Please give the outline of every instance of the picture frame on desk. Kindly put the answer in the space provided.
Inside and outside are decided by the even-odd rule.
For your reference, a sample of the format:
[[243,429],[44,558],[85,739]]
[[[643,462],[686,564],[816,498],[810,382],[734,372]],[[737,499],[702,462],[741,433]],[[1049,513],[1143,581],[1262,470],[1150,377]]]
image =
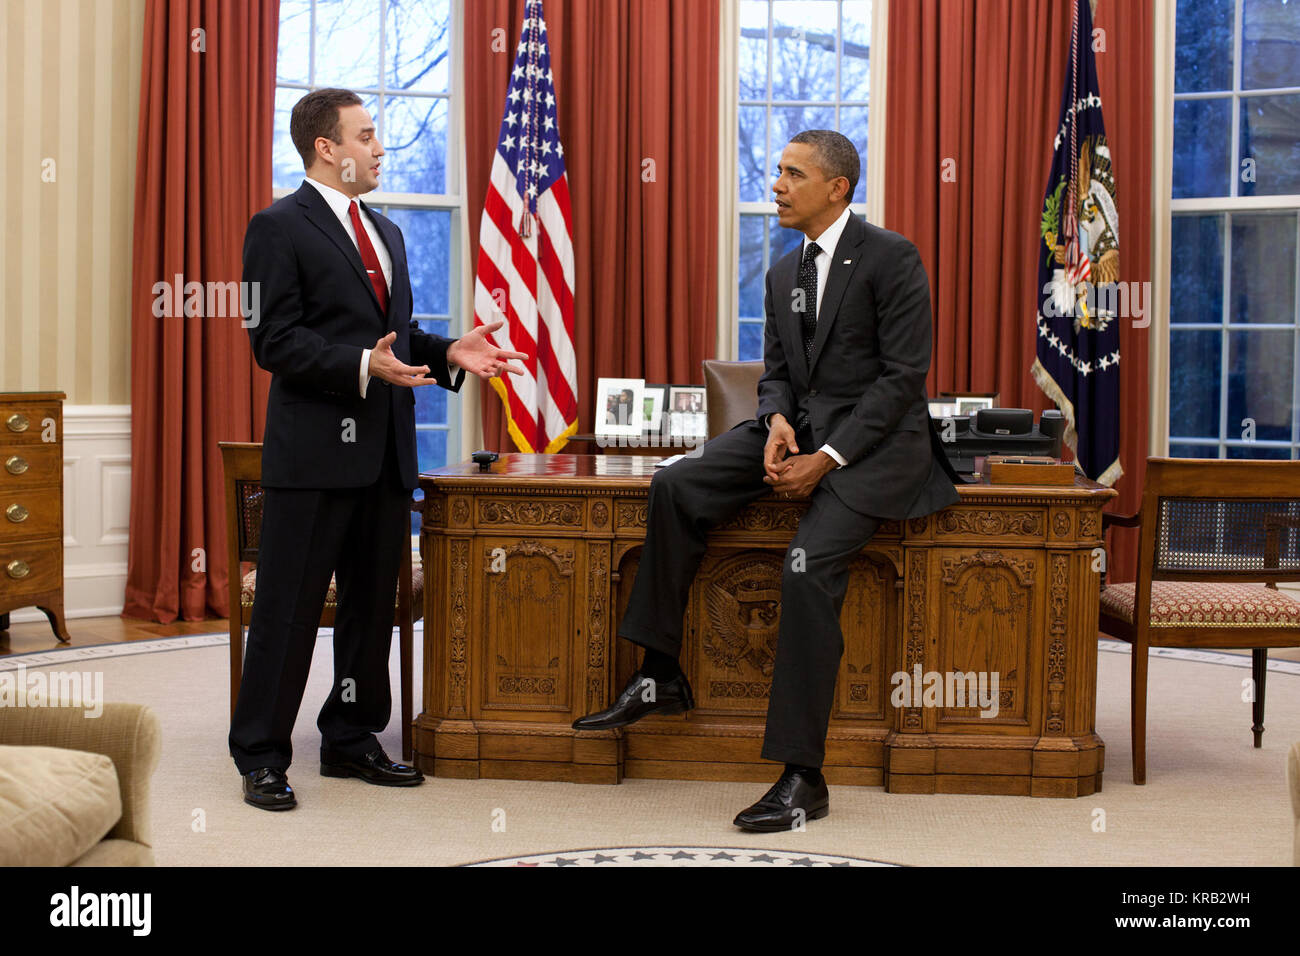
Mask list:
[[644,397],[645,383],[643,379],[614,378],[599,378],[597,388],[594,421],[594,434],[603,437],[640,437],[644,429]]
[[706,438],[708,433],[707,416],[707,395],[705,386],[674,386],[669,386],[668,407],[669,428],[668,432],[669,438]]
[[663,413],[668,401],[669,384],[645,384],[644,389],[643,407],[644,411],[644,430],[651,434],[660,434],[664,429]]
[[940,392],[937,401],[946,405],[955,406],[955,411],[950,413],[958,417],[964,417],[980,409],[1000,407],[1000,393],[994,392],[977,393],[973,392]]

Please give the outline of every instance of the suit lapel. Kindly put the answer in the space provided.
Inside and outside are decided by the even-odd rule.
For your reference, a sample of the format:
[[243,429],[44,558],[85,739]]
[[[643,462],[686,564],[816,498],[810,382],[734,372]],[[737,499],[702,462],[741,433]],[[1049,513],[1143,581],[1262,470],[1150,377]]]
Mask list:
[[800,247],[788,254],[773,267],[772,287],[777,300],[774,304],[778,333],[781,337],[783,350],[787,358],[787,366],[792,374],[807,380],[808,364],[804,358],[802,335],[800,320],[793,310],[793,291],[797,287],[798,269],[801,254]]
[[311,223],[324,232],[349,261],[358,279],[364,286],[376,310],[380,310],[379,303],[357,248],[327,203],[314,186],[304,182],[298,193],[298,201],[305,209],[304,215]]
[[839,307],[860,255],[860,248],[865,232],[861,222],[856,215],[850,214],[831,259],[830,270],[819,308],[812,355],[809,364],[809,380],[838,314]]

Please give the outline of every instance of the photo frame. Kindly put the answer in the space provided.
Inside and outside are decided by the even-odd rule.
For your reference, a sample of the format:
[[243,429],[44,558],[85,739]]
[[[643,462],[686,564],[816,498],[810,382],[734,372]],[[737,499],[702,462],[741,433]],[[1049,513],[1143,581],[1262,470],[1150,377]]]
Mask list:
[[670,438],[704,438],[708,435],[707,414],[707,395],[705,386],[674,386],[669,387],[667,414],[669,421],[668,433]]
[[660,434],[666,430],[663,413],[668,403],[669,384],[645,384],[643,404],[644,414],[644,430],[652,434]]
[[600,378],[597,385],[594,421],[595,425],[594,433],[598,436],[640,437],[644,426],[644,394],[645,384],[644,379]]

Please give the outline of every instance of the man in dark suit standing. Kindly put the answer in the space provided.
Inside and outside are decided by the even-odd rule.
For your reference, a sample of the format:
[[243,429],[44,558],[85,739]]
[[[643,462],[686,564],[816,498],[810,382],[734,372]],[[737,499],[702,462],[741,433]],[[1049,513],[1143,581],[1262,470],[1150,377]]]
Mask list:
[[650,713],[680,713],[694,706],[692,691],[678,664],[686,600],[705,548],[705,531],[767,493],[811,499],[784,561],[780,628],[762,757],[786,764],[783,774],[762,799],[736,816],[735,825],[751,831],[784,830],[827,814],[829,799],[821,768],[843,641],[839,620],[851,563],[883,521],[930,514],[959,500],[930,424],[924,383],[932,351],[928,279],[914,245],[901,236],[865,223],[848,210],[861,165],[851,141],[835,131],[811,130],[796,135],[783,151],[774,190],[780,225],[804,233],[802,246],[773,265],[766,276],[764,359],[756,417],[707,442],[701,451],[657,472],[651,485],[646,543],[618,635],[646,647],[642,665],[610,709],[576,720],[575,729],[620,728]]
[[413,387],[435,384],[457,392],[467,370],[484,378],[523,370],[508,363],[525,355],[496,349],[485,338],[502,323],[478,328],[456,341],[425,333],[412,318],[412,295],[402,234],[391,221],[360,203],[359,196],[378,187],[382,147],[360,98],[348,90],[322,89],[304,95],[291,112],[290,133],[307,171],[302,188],[255,215],[246,229],[242,280],[260,287],[261,314],[250,318],[249,338],[258,364],[272,374],[262,455],[263,514],[256,588],[240,690],[229,734],[229,749],[243,778],[244,801],[264,809],[290,809],[297,801],[286,775],[292,756],[290,738],[302,698],[330,577],[335,575],[334,685],[319,715],[322,774],[391,786],[418,785],[421,772],[388,759],[375,736],[390,721],[391,699],[388,667],[400,550],[409,546],[409,497],[417,482]]

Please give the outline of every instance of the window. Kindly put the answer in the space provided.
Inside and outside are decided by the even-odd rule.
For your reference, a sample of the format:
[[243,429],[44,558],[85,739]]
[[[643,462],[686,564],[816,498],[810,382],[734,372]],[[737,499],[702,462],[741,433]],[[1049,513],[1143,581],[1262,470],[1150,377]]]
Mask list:
[[[454,136],[452,75],[453,35],[452,0],[281,0],[273,154],[273,188],[277,199],[296,190],[303,180],[302,162],[289,137],[289,119],[293,105],[309,90],[330,86],[349,88],[360,96],[375,122],[385,153],[380,189],[363,197],[366,203],[394,221],[404,234],[414,303],[414,317],[423,329],[446,336],[458,335],[461,292],[459,145]],[[415,389],[417,446],[420,470],[430,470],[460,459],[458,417],[450,413],[446,390],[433,386]]]
[[811,128],[837,129],[854,142],[863,164],[851,207],[857,214],[866,212],[866,175],[871,25],[871,0],[740,0],[738,163],[738,359],[761,360],[764,322],[764,277],[770,265],[799,244],[802,234],[778,226],[771,190],[782,149],[794,133]]
[[1179,0],[1176,11],[1173,184],[1171,251],[1169,418],[1170,454],[1179,457],[1296,459],[1300,454],[1300,326],[1296,323],[1300,310],[1300,10],[1293,0]]

